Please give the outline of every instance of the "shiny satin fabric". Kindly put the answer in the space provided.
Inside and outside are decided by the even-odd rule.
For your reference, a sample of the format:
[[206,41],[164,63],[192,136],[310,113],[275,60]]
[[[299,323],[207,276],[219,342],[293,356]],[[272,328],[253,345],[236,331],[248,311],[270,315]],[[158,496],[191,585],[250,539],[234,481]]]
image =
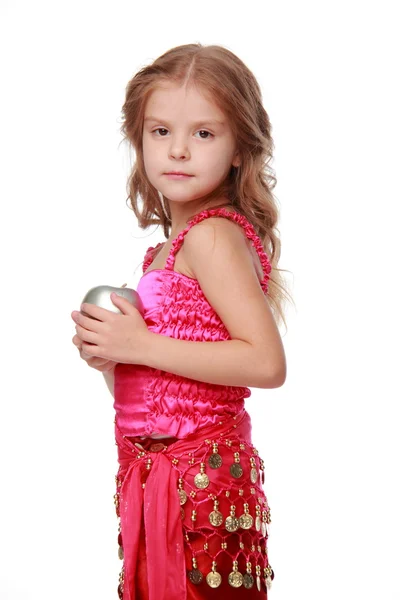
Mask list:
[[[119,428],[123,434],[131,436],[149,436],[155,433],[183,438],[199,429],[240,413],[244,407],[244,400],[251,396],[251,389],[245,386],[218,385],[194,380],[142,365],[117,363],[114,373],[114,407]],[[146,271],[151,264],[161,243],[148,249],[143,264],[143,274],[137,286],[137,291],[142,301],[144,309],[143,317],[150,331],[176,339],[202,342],[231,340],[230,335],[223,322],[203,293],[198,281],[174,270],[175,257],[184,242],[185,236],[191,228],[205,219],[216,216],[229,219],[241,226],[245,235],[252,243],[259,257],[263,272],[263,280],[259,282],[263,292],[267,294],[271,265],[260,238],[251,223],[242,215],[222,208],[204,210],[197,214],[172,242],[171,249],[164,268]]]
[[[260,466],[262,461],[251,442],[251,423],[249,414],[244,409],[239,415],[212,426],[205,427],[181,439],[131,441],[124,436],[115,422],[115,434],[120,468],[116,477],[118,500],[117,514],[120,520],[123,555],[123,600],[185,600],[209,598],[248,598],[249,600],[267,598],[267,587],[263,576],[264,568],[268,565],[267,544],[268,533],[264,535],[253,527],[248,531],[230,533],[222,527],[213,527],[208,518],[214,502],[210,495],[219,500],[219,510],[227,517],[234,502],[237,507],[237,518],[243,511],[243,501],[247,501],[253,516],[256,504],[269,509],[266,496],[262,488]],[[251,589],[231,587],[227,579],[233,568],[233,560],[238,560],[238,570],[245,575],[248,561],[252,562],[252,576],[256,577],[255,568],[258,563],[262,575],[259,592],[255,583]],[[206,489],[198,489],[193,483],[201,462],[206,465],[205,471],[211,481]],[[234,452],[240,448],[243,475],[239,480],[231,476],[229,468],[233,461]],[[216,589],[211,588],[205,578],[211,570],[212,560],[216,560],[217,570],[222,577],[222,584]],[[207,457],[212,451],[214,442],[218,442],[218,451],[224,461],[221,468],[213,469],[208,466]],[[193,567],[193,556],[197,561],[197,568],[203,573],[203,579],[199,585],[194,584],[187,575]],[[256,483],[250,482],[250,454],[257,465],[259,476]],[[179,477],[188,496],[186,503],[181,507],[178,491]],[[226,550],[221,550],[221,540],[228,544]],[[196,519],[192,520],[193,510],[196,510]],[[196,495],[191,497],[190,490]]]
[[[119,428],[126,435],[150,436],[154,433],[182,438],[200,428],[217,422],[239,413],[244,408],[244,400],[252,395],[248,387],[218,385],[191,379],[144,365],[119,363],[115,366],[114,377],[114,407]],[[152,270],[141,278],[137,287],[144,306],[144,319],[149,331],[177,339],[188,341],[223,341],[231,338],[221,321],[202,294],[196,281],[185,277],[174,271],[160,270]]]

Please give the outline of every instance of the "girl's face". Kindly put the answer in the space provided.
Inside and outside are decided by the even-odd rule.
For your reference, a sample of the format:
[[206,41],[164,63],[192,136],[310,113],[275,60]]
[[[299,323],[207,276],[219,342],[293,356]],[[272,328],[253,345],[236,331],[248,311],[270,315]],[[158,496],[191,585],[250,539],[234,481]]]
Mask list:
[[[238,166],[239,160],[232,131],[224,115],[215,104],[206,99],[198,90],[165,83],[162,87],[153,91],[146,104],[143,128],[143,150],[145,170],[152,185],[170,201],[180,203],[195,200],[213,191],[228,175],[231,165]],[[192,176],[181,179],[170,178],[165,174],[171,171],[180,171]]]

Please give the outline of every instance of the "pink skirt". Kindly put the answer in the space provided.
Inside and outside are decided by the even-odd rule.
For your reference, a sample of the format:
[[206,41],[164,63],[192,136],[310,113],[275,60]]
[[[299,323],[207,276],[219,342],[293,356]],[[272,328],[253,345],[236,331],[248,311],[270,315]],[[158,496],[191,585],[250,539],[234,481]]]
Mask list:
[[171,438],[160,440],[124,437],[116,424],[115,429],[119,467],[116,477],[115,507],[119,523],[118,534],[119,556],[123,563],[119,578],[118,593],[120,600],[196,600],[222,597],[226,600],[244,598],[251,600],[267,598],[274,574],[268,559],[267,543],[271,513],[264,489],[264,462],[251,442],[251,423],[249,414],[244,409],[240,414],[223,422],[203,428],[183,439]]

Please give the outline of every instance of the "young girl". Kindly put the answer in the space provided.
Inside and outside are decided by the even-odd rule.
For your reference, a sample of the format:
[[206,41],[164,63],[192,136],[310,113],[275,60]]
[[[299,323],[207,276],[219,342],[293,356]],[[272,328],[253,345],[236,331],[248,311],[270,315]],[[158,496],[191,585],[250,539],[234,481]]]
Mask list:
[[266,170],[273,148],[269,118],[262,105],[260,87],[244,63],[224,47],[191,44],[173,48],[134,76],[127,86],[122,131],[136,153],[136,161],[129,182],[129,197],[140,227],[144,229],[154,222],[162,225],[167,240],[147,249],[137,290],[144,304],[144,318],[124,297],[111,295],[121,315],[87,303],[81,307],[93,319],[73,311],[77,335],[72,339],[89,365],[104,372],[109,388],[114,392],[115,430],[119,466],[114,497],[118,523],[119,556],[123,561],[118,588],[120,600],[174,600],[214,598],[264,599],[274,577],[267,550],[271,512],[264,489],[264,462],[252,442],[250,417],[244,406],[251,393],[249,387],[272,388],[283,385],[286,375],[285,356],[277,324],[283,319],[282,302],[285,289],[277,264],[281,248],[276,230],[278,212],[272,192],[276,179]]

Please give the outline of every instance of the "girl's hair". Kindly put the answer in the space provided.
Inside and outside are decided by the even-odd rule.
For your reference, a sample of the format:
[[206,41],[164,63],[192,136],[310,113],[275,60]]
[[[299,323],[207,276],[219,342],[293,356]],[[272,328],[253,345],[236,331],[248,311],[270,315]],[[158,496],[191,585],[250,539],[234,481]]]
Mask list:
[[[235,210],[246,217],[253,225],[262,242],[272,266],[267,294],[276,322],[286,322],[283,308],[284,300],[291,298],[277,264],[279,260],[281,245],[277,223],[279,216],[276,199],[272,193],[277,181],[270,164],[274,147],[269,117],[262,104],[261,90],[255,77],[243,62],[229,50],[219,45],[204,46],[198,42],[172,48],[149,65],[141,68],[127,84],[125,101],[122,108],[123,117],[121,131],[124,140],[133,146],[136,154],[136,161],[127,182],[128,199],[138,220],[139,227],[144,229],[153,224],[162,225],[165,237],[169,237],[171,225],[170,213],[167,198],[164,206],[157,190],[149,181],[145,171],[142,144],[143,123],[146,103],[150,95],[159,85],[167,82],[182,86],[195,86],[206,95],[217,105],[227,118],[235,138],[241,159],[239,167],[232,166],[226,180],[205,198],[205,203],[217,198],[226,198]],[[143,206],[139,210],[138,197],[143,199]]]

